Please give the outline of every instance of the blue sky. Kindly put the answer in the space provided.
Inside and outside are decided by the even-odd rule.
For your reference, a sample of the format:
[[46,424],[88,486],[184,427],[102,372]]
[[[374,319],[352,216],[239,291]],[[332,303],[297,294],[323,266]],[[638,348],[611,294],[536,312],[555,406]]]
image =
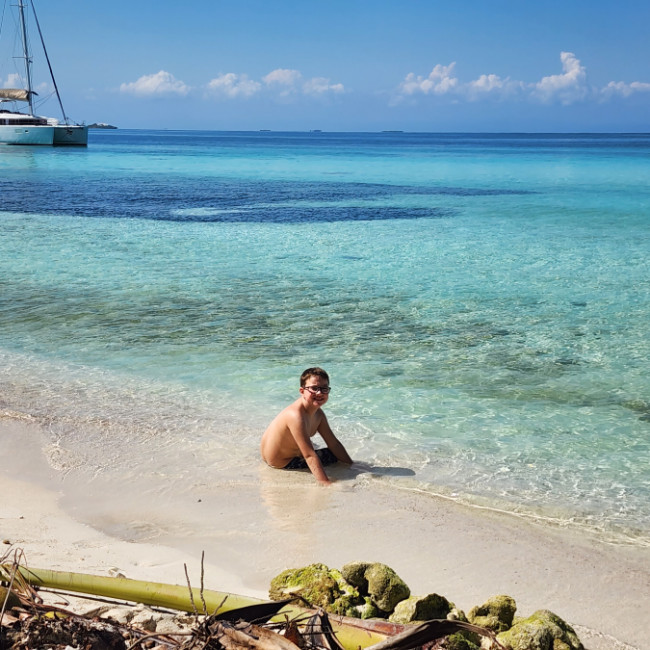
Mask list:
[[[124,128],[369,131],[650,131],[650,3],[646,0],[444,0],[322,0],[282,1],[234,0],[154,1],[34,0],[67,112],[76,120],[109,122]],[[0,66],[0,86],[12,86],[16,61]],[[42,98],[47,96],[45,68],[35,64],[34,77]],[[56,115],[56,105],[50,101],[37,112]],[[34,57],[38,63],[37,36],[32,34]],[[8,13],[13,0],[0,0]],[[3,33],[10,24],[5,16]]]

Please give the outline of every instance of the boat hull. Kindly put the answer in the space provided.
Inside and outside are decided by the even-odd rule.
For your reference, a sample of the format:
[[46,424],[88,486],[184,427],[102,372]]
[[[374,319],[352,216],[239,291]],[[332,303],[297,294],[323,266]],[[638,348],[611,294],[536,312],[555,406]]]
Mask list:
[[55,127],[51,126],[31,125],[0,125],[0,144],[23,145],[52,145],[54,141],[54,133]]
[[88,126],[72,125],[59,125],[54,127],[53,146],[87,146],[88,138]]

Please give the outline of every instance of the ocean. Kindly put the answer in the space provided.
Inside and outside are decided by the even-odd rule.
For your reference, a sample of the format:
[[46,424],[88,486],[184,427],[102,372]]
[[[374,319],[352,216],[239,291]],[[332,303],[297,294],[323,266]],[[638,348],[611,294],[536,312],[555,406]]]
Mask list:
[[[415,490],[592,533],[611,543],[650,547],[650,169],[650,135],[549,134],[277,133],[93,130],[86,149],[4,147],[0,152],[0,414],[41,424],[45,456],[60,476],[143,486],[155,495],[199,494],[228,482],[257,480],[260,435],[277,411],[296,398],[300,372],[319,364],[330,372],[332,391],[326,409],[330,423],[352,456],[378,468],[373,479],[398,490]],[[158,524],[142,523],[144,537]]]

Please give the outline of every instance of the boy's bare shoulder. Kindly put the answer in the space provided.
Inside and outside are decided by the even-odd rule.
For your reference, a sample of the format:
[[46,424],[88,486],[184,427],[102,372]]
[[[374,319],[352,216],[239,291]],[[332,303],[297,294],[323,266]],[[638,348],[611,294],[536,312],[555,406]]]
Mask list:
[[302,416],[302,409],[299,400],[296,401],[286,407],[276,416],[276,420],[285,423],[290,423],[298,421]]
[[286,407],[280,414],[283,422],[287,424],[302,425],[306,424],[308,420],[311,423],[320,423],[325,416],[323,411],[319,408],[316,412],[310,415],[304,407],[303,402],[299,399],[293,403]]

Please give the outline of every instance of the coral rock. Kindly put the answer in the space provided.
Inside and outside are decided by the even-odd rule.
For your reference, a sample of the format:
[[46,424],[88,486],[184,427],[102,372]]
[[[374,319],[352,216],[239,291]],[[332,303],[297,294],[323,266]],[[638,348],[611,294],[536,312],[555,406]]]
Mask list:
[[443,645],[444,650],[480,650],[480,646],[467,638],[460,633],[456,633],[451,635],[450,635],[444,640]]
[[339,570],[331,569],[322,564],[313,564],[303,568],[286,570],[272,580],[268,596],[273,600],[281,600],[294,595],[302,597],[310,606],[322,608],[331,613],[359,617],[360,610],[364,605],[364,600],[356,589],[345,580]]
[[471,623],[487,628],[497,633],[503,632],[509,629],[512,625],[516,608],[515,600],[509,596],[505,595],[498,595],[490,598],[481,606],[472,608],[468,614],[468,618]]
[[434,619],[445,619],[450,612],[454,609],[454,605],[445,598],[437,594],[432,594],[422,597],[413,596],[398,603],[393,613],[389,618],[390,622],[401,623],[407,623],[415,621],[424,621]]
[[342,567],[341,573],[347,582],[356,587],[363,596],[368,596],[377,609],[386,614],[392,613],[397,604],[410,596],[410,589],[393,569],[382,563],[375,563],[353,562]]
[[497,639],[507,648],[511,650],[585,650],[583,646],[572,627],[556,615],[547,610],[539,610],[530,617],[516,621],[510,630],[498,634]]
[[341,569],[341,573],[347,582],[358,589],[362,593],[367,593],[368,589],[368,582],[365,576],[365,572],[372,563],[356,561],[346,564]]

